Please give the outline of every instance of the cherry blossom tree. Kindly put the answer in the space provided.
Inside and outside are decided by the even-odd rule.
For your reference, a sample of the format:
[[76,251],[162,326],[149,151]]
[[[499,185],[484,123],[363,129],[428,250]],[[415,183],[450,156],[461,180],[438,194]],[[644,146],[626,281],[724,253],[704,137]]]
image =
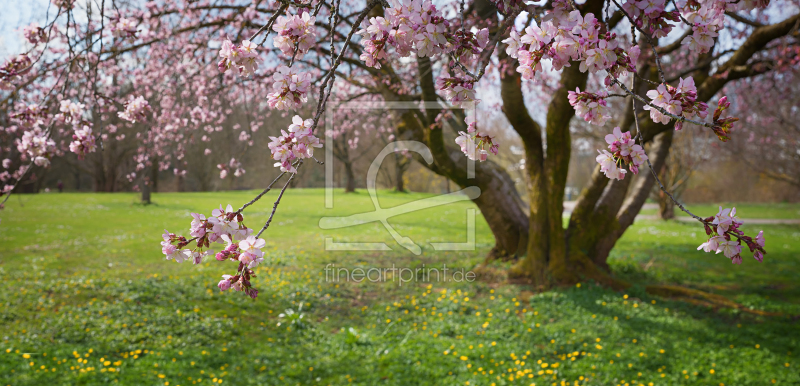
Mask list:
[[[791,67],[794,71],[773,72],[756,82],[749,82],[736,89],[737,112],[742,116],[741,130],[736,133],[730,146],[724,146],[723,149],[729,151],[731,155],[743,161],[745,165],[769,178],[786,183],[800,190],[800,109],[800,85],[798,79],[797,61],[800,60],[800,55],[796,55],[787,63],[778,64]],[[800,47],[796,45],[785,49],[797,51]],[[770,103],[761,103],[766,100]]]
[[[463,187],[475,185],[482,191],[476,202],[497,240],[490,257],[518,257],[513,273],[539,284],[592,279],[612,285],[621,285],[607,273],[607,253],[632,221],[655,183],[672,198],[655,173],[665,161],[671,145],[671,130],[708,130],[724,141],[735,134],[728,98],[716,96],[730,82],[782,70],[773,64],[797,56],[792,49],[799,18],[795,2],[696,0],[598,0],[527,3],[516,0],[435,3],[419,0],[227,2],[163,0],[138,5],[111,1],[98,5],[77,0],[53,0],[54,17],[24,31],[30,50],[8,59],[0,70],[0,85],[5,91],[0,104],[7,113],[5,133],[14,141],[2,148],[5,167],[3,194],[10,193],[34,165],[45,168],[52,158],[68,150],[82,156],[102,148],[103,133],[113,133],[112,116],[134,130],[141,143],[130,178],[147,178],[132,174],[157,162],[161,170],[192,167],[181,163],[187,144],[208,133],[224,130],[234,106],[252,116],[250,131],[259,128],[258,113],[277,110],[294,118],[267,146],[281,174],[253,199],[235,210],[231,205],[212,210],[209,216],[193,213],[188,237],[165,231],[161,249],[168,259],[198,263],[208,256],[238,264],[235,274],[222,276],[220,290],[236,289],[256,298],[252,268],[264,261],[262,233],[267,230],[292,179],[305,163],[313,165],[323,118],[335,87],[345,83],[351,99],[376,98],[389,102],[427,102],[397,115],[396,138],[422,142],[431,149],[435,163],[425,166]],[[461,109],[480,102],[479,91],[489,93],[498,88],[505,117],[524,142],[530,211],[526,214],[512,178],[490,158],[501,150],[497,138],[484,130],[480,120]],[[597,168],[564,229],[562,222],[562,204],[570,155],[570,122],[576,113],[587,122],[605,127],[607,148],[599,151]],[[716,216],[692,216],[702,224],[711,239],[699,249],[722,254],[740,264],[744,247],[760,262],[765,254],[763,233],[754,238],[743,233],[735,209],[720,209]],[[268,220],[258,232],[244,224],[244,211],[286,177]],[[542,83],[549,99],[543,125],[531,118],[524,91]],[[221,178],[246,173],[234,152],[229,163],[219,165]],[[620,98],[624,107],[613,124],[608,98]],[[475,179],[467,179],[465,157],[477,162]],[[247,130],[241,133],[243,145],[252,146]]]

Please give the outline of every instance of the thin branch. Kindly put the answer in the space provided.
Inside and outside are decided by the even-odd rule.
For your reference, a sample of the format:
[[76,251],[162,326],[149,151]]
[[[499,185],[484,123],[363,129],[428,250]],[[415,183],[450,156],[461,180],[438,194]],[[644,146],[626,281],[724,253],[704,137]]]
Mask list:
[[756,21],[750,20],[734,12],[726,12],[725,15],[737,21],[750,26],[758,28],[763,26],[765,25],[761,23]]
[[244,209],[253,204],[270,191],[275,183],[288,172],[283,172],[277,176],[264,190],[253,199],[245,204],[234,213],[238,214],[242,213]]
[[714,128],[714,124],[705,122],[698,121],[681,116],[676,115],[669,112],[665,109],[661,107],[648,102],[643,98],[630,90],[615,77],[611,75],[614,80],[614,82],[635,99],[636,99],[648,106],[660,112],[665,115],[677,120],[679,122],[687,122],[706,127]]
[[[292,173],[291,175],[281,190],[280,194],[275,202],[271,213],[268,219],[263,227],[256,236],[256,238],[260,237],[263,232],[268,228],[276,212],[278,206],[282,198],[284,193],[291,182],[296,175],[296,173]],[[302,159],[296,163],[296,168],[299,168],[302,164]]]

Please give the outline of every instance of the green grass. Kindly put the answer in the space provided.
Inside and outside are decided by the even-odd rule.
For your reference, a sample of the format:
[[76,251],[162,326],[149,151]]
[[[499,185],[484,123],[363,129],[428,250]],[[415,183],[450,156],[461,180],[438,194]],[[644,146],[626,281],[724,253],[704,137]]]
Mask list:
[[[138,205],[134,194],[49,194],[14,197],[0,215],[0,271],[5,279],[0,290],[0,385],[193,385],[197,384],[364,385],[531,385],[573,384],[588,385],[727,385],[800,384],[800,327],[792,317],[762,317],[726,309],[714,310],[650,296],[642,290],[645,283],[679,284],[722,294],[755,309],[800,315],[800,225],[764,225],[768,254],[763,265],[747,258],[741,266],[733,266],[724,257],[695,251],[704,238],[703,229],[682,222],[638,221],[617,244],[610,262],[615,273],[635,284],[626,294],[587,284],[535,294],[530,288],[493,281],[416,283],[326,282],[324,269],[329,263],[342,267],[426,267],[474,268],[492,245],[491,233],[478,215],[477,251],[435,252],[427,242],[464,242],[467,202],[401,215],[390,221],[402,235],[410,237],[424,248],[420,257],[397,246],[379,223],[328,231],[318,228],[319,217],[350,214],[373,209],[368,194],[336,195],[335,209],[325,210],[322,190],[290,190],[266,235],[269,248],[267,264],[260,266],[254,284],[262,291],[255,302],[236,293],[219,293],[214,284],[234,266],[214,261],[195,266],[163,260],[158,244],[164,227],[175,233],[188,232],[189,211],[206,212],[221,204],[239,205],[253,197],[253,192],[155,194],[153,206]],[[338,241],[386,241],[395,251],[324,252],[325,237]],[[272,207],[272,194],[245,212],[247,226],[260,227]],[[392,207],[427,195],[380,193],[382,207]],[[304,314],[302,320],[277,316],[288,309]]]
[[[687,208],[698,216],[706,217],[715,215],[719,210],[719,206],[726,208],[736,207],[738,216],[746,222],[747,218],[770,219],[786,219],[795,220],[800,219],[800,203],[719,203],[711,204],[706,203],[702,204],[686,204]],[[657,215],[657,209],[642,210],[641,214],[646,215]],[[690,216],[676,207],[675,212],[676,216],[688,217]]]

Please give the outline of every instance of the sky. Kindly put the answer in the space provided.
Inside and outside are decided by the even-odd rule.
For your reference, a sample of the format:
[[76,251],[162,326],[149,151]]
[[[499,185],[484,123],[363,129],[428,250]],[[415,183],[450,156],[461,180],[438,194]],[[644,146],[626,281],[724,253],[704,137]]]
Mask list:
[[[49,3],[49,0],[0,0],[0,58],[5,58],[13,54],[17,54],[24,49],[20,29],[34,21],[38,21],[41,26],[43,24]],[[55,12],[55,8],[51,8],[51,13]]]

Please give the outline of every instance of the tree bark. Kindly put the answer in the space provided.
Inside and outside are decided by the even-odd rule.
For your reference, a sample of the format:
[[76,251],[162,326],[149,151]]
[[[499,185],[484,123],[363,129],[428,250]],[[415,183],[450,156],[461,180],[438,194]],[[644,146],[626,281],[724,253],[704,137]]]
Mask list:
[[152,164],[150,168],[150,175],[151,173],[150,181],[152,188],[151,190],[154,192],[158,192],[158,186],[159,168],[158,163],[156,159],[152,159]]
[[[495,238],[495,245],[488,254],[487,260],[501,259],[502,260],[514,259],[525,255],[528,235],[528,219],[523,209],[524,205],[517,191],[513,180],[503,168],[491,161],[475,162],[475,178],[467,178],[467,163],[463,153],[457,148],[452,140],[445,140],[443,128],[430,129],[441,109],[428,109],[426,110],[406,110],[398,114],[397,133],[397,140],[412,140],[422,142],[431,150],[434,160],[433,164],[429,164],[415,154],[414,157],[419,163],[433,172],[449,179],[462,188],[477,186],[481,192],[480,196],[473,200],[486,220]],[[438,102],[429,57],[417,58],[420,85],[423,101]],[[409,96],[396,93],[393,88],[378,81],[379,90],[386,101],[413,101]],[[463,119],[449,119],[448,123],[455,131],[462,130],[466,131]],[[392,76],[392,68],[387,64],[380,69]],[[459,110],[450,110],[457,115],[463,116]]]
[[403,180],[405,169],[400,163],[400,159],[396,158],[396,165],[395,170],[396,174],[395,179],[395,192],[406,192],[404,185],[404,180]]
[[673,202],[662,192],[660,192],[659,197],[658,203],[659,207],[659,215],[662,220],[670,220],[675,218],[675,212],[674,210],[675,206]]
[[150,185],[146,180],[146,178],[142,178],[141,183],[140,181],[141,197],[141,203],[146,204],[151,204],[151,189]]
[[346,183],[345,192],[350,193],[355,192],[356,184],[355,178],[353,170],[353,166],[351,162],[344,162],[345,171],[346,179]]
[[[573,223],[565,230],[563,222],[563,202],[571,150],[570,122],[575,113],[567,98],[568,92],[578,88],[585,89],[588,73],[580,72],[578,62],[562,70],[559,86],[554,93],[548,107],[544,129],[532,119],[525,104],[520,75],[511,71],[501,74],[501,96],[503,100],[503,110],[509,121],[524,143],[530,207],[529,231],[527,256],[516,264],[510,272],[512,277],[526,280],[535,285],[545,287],[552,284],[571,283],[586,279],[592,279],[613,286],[624,285],[614,279],[591,259],[588,248],[582,245],[577,248],[568,242],[574,235],[587,232],[583,223]],[[597,169],[592,177],[599,185],[584,191],[584,195],[578,201],[575,211],[584,213],[594,209],[595,203],[601,196],[608,182]],[[601,10],[603,2],[590,0],[580,7],[582,15],[591,12],[596,14]],[[500,60],[506,62],[499,67],[513,69],[518,66],[516,60],[506,57],[501,47]],[[620,205],[621,199],[609,201],[609,205]],[[547,140],[546,146],[543,137]]]
[[[675,205],[671,199],[662,191],[656,187],[656,199],[659,209],[659,217],[663,220],[670,220],[675,218]],[[662,168],[659,176],[662,182],[668,181],[668,171],[669,165],[665,165]],[[677,194],[674,191],[673,194]]]

